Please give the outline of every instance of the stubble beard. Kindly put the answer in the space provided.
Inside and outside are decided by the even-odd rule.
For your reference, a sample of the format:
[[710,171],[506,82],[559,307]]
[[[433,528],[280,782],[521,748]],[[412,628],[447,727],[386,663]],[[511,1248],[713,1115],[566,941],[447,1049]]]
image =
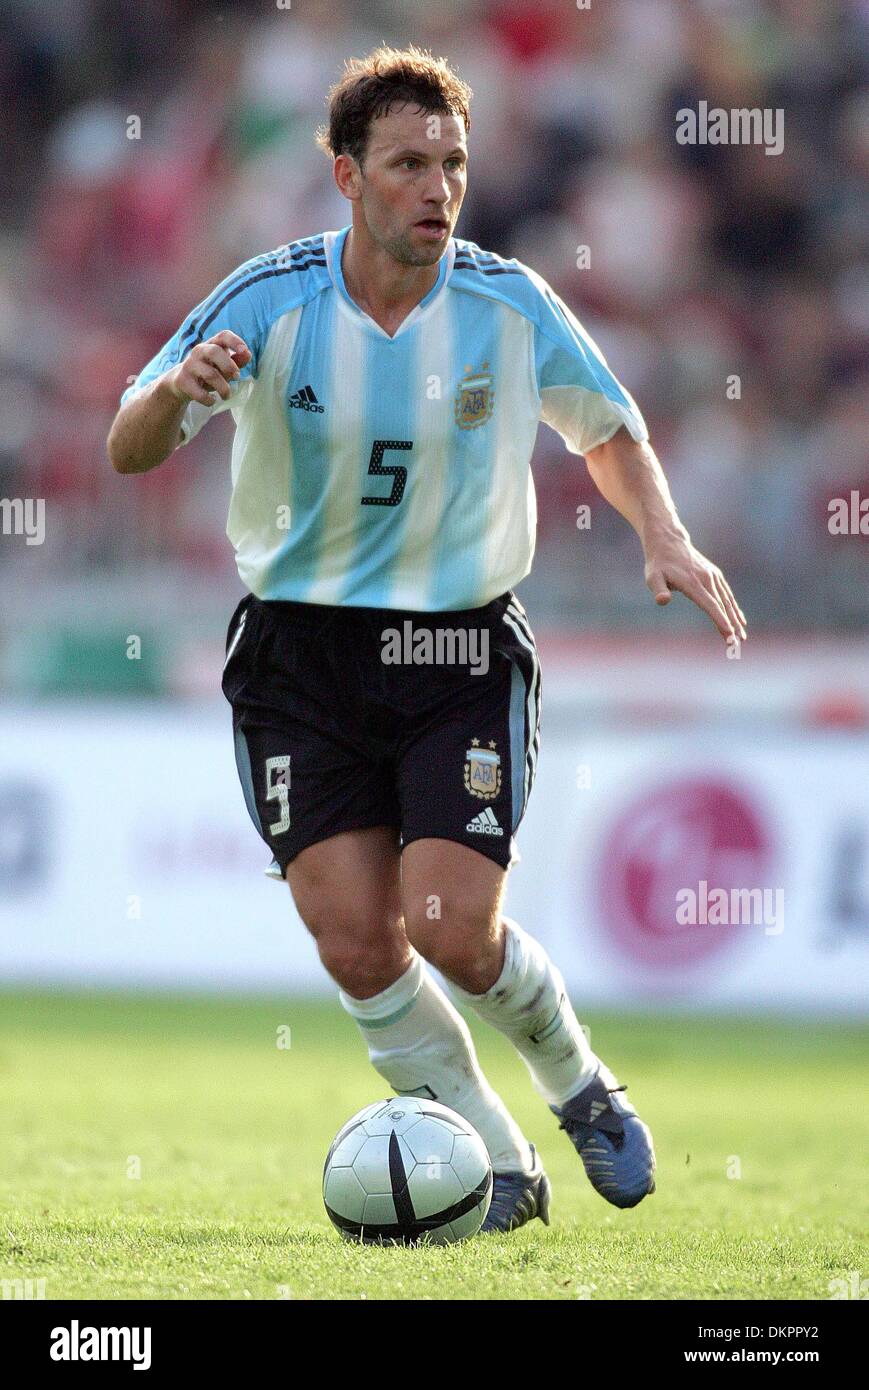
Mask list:
[[400,264],[417,267],[431,266],[439,260],[445,251],[444,243],[427,247],[423,246],[415,247],[412,242],[410,232],[404,232],[392,237],[377,240],[381,248]]

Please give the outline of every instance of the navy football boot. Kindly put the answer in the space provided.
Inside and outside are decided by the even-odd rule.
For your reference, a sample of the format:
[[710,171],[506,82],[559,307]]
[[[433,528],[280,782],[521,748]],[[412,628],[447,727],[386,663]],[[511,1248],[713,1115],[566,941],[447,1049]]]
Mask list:
[[517,1171],[494,1172],[492,1198],[486,1218],[480,1232],[511,1232],[536,1217],[541,1219],[545,1225],[549,1225],[550,1184],[532,1144],[533,1166],[531,1172]]
[[612,1073],[601,1062],[596,1075],[579,1094],[560,1107],[550,1106],[581,1158],[587,1175],[595,1190],[611,1203],[621,1208],[630,1208],[655,1191],[655,1157],[651,1133],[622,1095],[627,1087],[619,1085]]

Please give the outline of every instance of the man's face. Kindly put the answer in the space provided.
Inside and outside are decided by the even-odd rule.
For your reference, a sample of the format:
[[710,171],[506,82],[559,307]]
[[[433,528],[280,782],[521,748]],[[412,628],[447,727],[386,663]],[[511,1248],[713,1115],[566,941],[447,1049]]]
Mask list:
[[431,266],[443,255],[456,223],[466,189],[467,146],[463,119],[459,116],[426,114],[413,104],[407,104],[371,121],[363,167],[351,184],[361,204],[368,229],[375,243],[404,265]]

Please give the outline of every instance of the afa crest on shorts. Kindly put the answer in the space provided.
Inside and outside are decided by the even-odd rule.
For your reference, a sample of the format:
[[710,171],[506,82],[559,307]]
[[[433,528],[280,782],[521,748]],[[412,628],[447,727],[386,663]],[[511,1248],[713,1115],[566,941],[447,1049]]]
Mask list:
[[491,740],[487,749],[479,748],[479,739],[472,739],[470,748],[466,749],[466,761],[464,767],[464,783],[467,791],[479,798],[489,800],[497,796],[501,787],[501,757],[495,750],[496,744]]
[[494,405],[494,391],[492,374],[488,371],[488,363],[484,362],[481,370],[476,372],[468,365],[458,388],[455,399],[455,419],[458,426],[463,429],[473,429],[483,424],[492,416]]

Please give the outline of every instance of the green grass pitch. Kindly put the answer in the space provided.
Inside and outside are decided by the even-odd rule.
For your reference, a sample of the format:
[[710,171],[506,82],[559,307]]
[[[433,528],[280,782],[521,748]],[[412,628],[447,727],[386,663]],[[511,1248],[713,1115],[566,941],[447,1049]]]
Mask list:
[[45,1298],[298,1299],[828,1299],[831,1281],[868,1269],[861,1233],[869,1116],[858,1100],[865,1087],[867,1032],[852,1024],[601,1015],[589,1017],[593,1045],[628,1086],[656,1139],[659,1191],[632,1212],[618,1212],[593,1192],[572,1149],[533,1090],[521,1060],[491,1030],[474,1031],[483,1065],[542,1154],[554,1188],[552,1227],[536,1222],[511,1236],[480,1237],[457,1246],[414,1250],[361,1248],[343,1243],[327,1221],[320,1195],[322,1161],[333,1134],[354,1111],[389,1091],[369,1066],[355,1028],[334,1002],[12,992],[0,995],[0,1280],[42,1280]]

